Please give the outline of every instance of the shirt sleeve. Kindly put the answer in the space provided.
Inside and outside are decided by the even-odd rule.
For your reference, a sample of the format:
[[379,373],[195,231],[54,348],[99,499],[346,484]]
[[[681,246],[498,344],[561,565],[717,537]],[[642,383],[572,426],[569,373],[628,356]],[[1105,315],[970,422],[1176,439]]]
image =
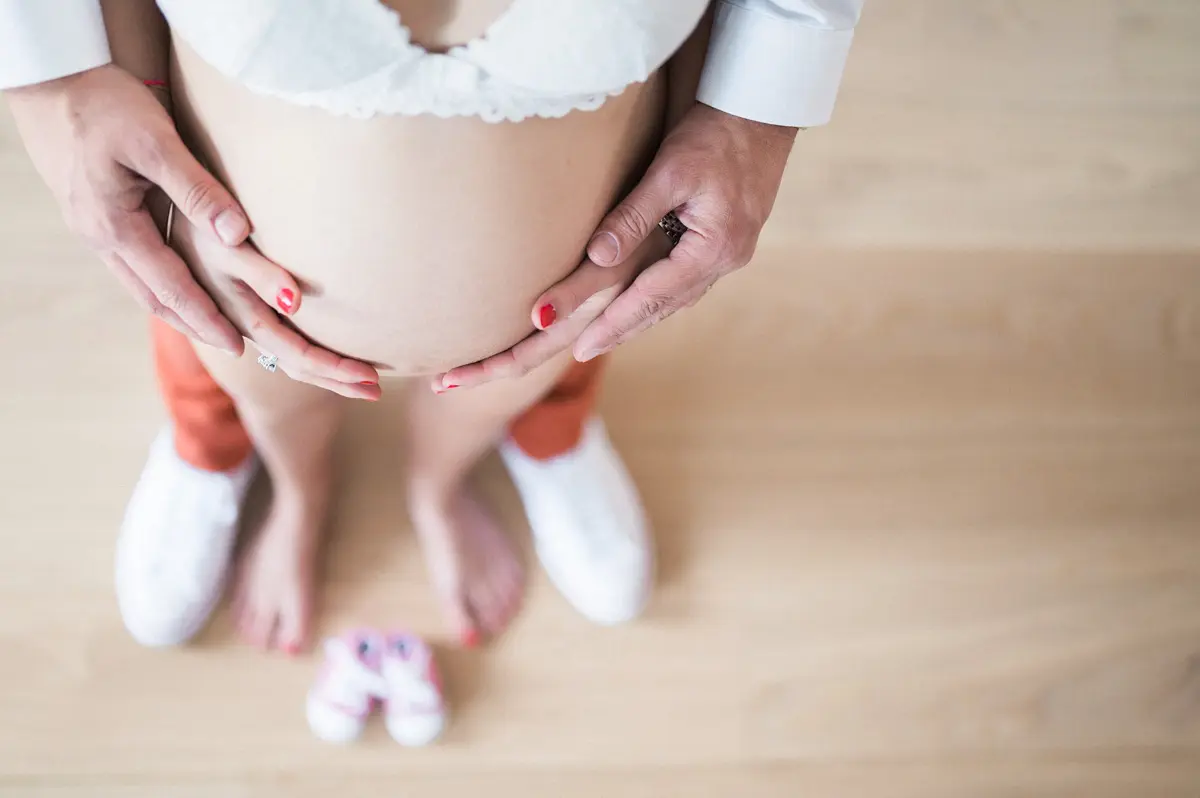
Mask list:
[[713,34],[699,90],[699,101],[731,114],[756,121],[792,127],[810,127],[825,124],[830,120],[856,26],[862,10],[863,0],[719,0]]
[[99,0],[0,0],[0,90],[35,84],[84,71],[110,62],[111,58]]

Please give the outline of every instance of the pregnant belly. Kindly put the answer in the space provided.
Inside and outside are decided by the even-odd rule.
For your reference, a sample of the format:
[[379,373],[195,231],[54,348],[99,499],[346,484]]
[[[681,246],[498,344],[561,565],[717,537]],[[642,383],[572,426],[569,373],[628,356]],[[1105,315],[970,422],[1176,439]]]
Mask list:
[[576,112],[562,119],[495,125],[476,120],[393,116],[354,121],[256,95],[218,74],[177,40],[174,82],[180,127],[198,154],[241,200],[253,224],[255,245],[295,276],[305,292],[302,307],[293,320],[301,332],[328,349],[379,365],[388,374],[427,374],[471,362],[511,346],[533,330],[529,315],[537,296],[576,267],[597,224],[643,170],[659,139],[665,97],[660,78],[632,87],[594,112]]

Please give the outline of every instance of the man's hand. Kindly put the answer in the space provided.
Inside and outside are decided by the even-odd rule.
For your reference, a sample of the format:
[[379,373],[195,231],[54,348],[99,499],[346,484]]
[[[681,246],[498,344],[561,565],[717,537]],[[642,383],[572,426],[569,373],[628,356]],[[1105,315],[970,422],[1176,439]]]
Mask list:
[[772,210],[798,130],[756,123],[698,103],[668,135],[644,178],[627,199],[604,219],[588,248],[589,260],[604,267],[622,264],[652,232],[664,216],[673,209],[689,230],[668,257],[645,270],[581,335],[574,345],[575,358],[584,362],[609,351],[682,308],[695,304],[719,278],[746,265],[753,255],[761,231]]
[[[521,375],[570,347],[578,361],[586,361],[607,352],[680,309],[695,304],[719,278],[749,263],[776,198],[798,129],[772,126],[739,118],[697,103],[667,136],[645,176],[633,192],[604,219],[588,248],[588,257],[578,269],[539,298],[531,314],[540,331],[505,352],[435,377],[433,388],[477,385],[491,380]],[[689,230],[665,259],[649,260],[646,254],[663,245],[657,223],[673,209]]]
[[[183,215],[206,234],[230,247],[243,243],[250,232],[249,220],[231,194],[197,162],[180,139],[169,115],[150,90],[128,73],[112,65],[5,93],[34,164],[54,194],[72,231],[81,236],[145,308],[191,337],[239,355],[245,349],[242,336],[197,282],[179,256],[166,246],[147,209],[146,196],[151,187],[159,186]],[[291,277],[279,270],[277,283]],[[268,279],[262,287],[278,290]],[[277,293],[263,297],[275,304]]]

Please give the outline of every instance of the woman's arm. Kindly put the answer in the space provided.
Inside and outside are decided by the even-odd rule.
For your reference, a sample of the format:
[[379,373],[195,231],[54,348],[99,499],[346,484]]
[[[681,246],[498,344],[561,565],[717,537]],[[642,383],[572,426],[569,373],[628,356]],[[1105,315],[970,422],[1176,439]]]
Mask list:
[[695,31],[667,64],[668,90],[666,128],[668,132],[675,128],[689,110],[695,105],[701,77],[705,63],[713,26],[714,11],[711,7],[705,14]]
[[108,34],[109,46],[114,64],[156,89],[155,95],[169,108],[169,93],[167,83],[169,74],[170,42],[169,30],[166,21],[153,0],[101,0],[101,7]]

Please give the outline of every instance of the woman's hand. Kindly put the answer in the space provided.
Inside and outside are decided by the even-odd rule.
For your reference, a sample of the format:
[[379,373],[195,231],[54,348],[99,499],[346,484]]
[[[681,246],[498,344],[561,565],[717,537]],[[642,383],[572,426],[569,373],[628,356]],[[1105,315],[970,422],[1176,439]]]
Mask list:
[[[313,344],[290,325],[283,316],[293,316],[301,307],[302,296],[300,286],[287,271],[264,256],[249,241],[231,248],[214,241],[179,214],[175,214],[169,240],[189,262],[205,264],[200,277],[208,293],[238,330],[261,350],[278,358],[278,367],[289,377],[349,398],[376,401],[381,395],[378,370],[366,363],[346,358]],[[260,297],[273,297],[274,309]]]
[[670,248],[669,238],[661,232],[644,240],[631,257],[615,267],[601,267],[587,259],[572,273],[540,296],[534,306],[532,319],[537,331],[507,351],[436,376],[430,386],[439,393],[454,387],[472,387],[495,380],[522,376],[562,352],[572,348],[584,330],[589,328],[634,281],[642,269],[665,256]]

